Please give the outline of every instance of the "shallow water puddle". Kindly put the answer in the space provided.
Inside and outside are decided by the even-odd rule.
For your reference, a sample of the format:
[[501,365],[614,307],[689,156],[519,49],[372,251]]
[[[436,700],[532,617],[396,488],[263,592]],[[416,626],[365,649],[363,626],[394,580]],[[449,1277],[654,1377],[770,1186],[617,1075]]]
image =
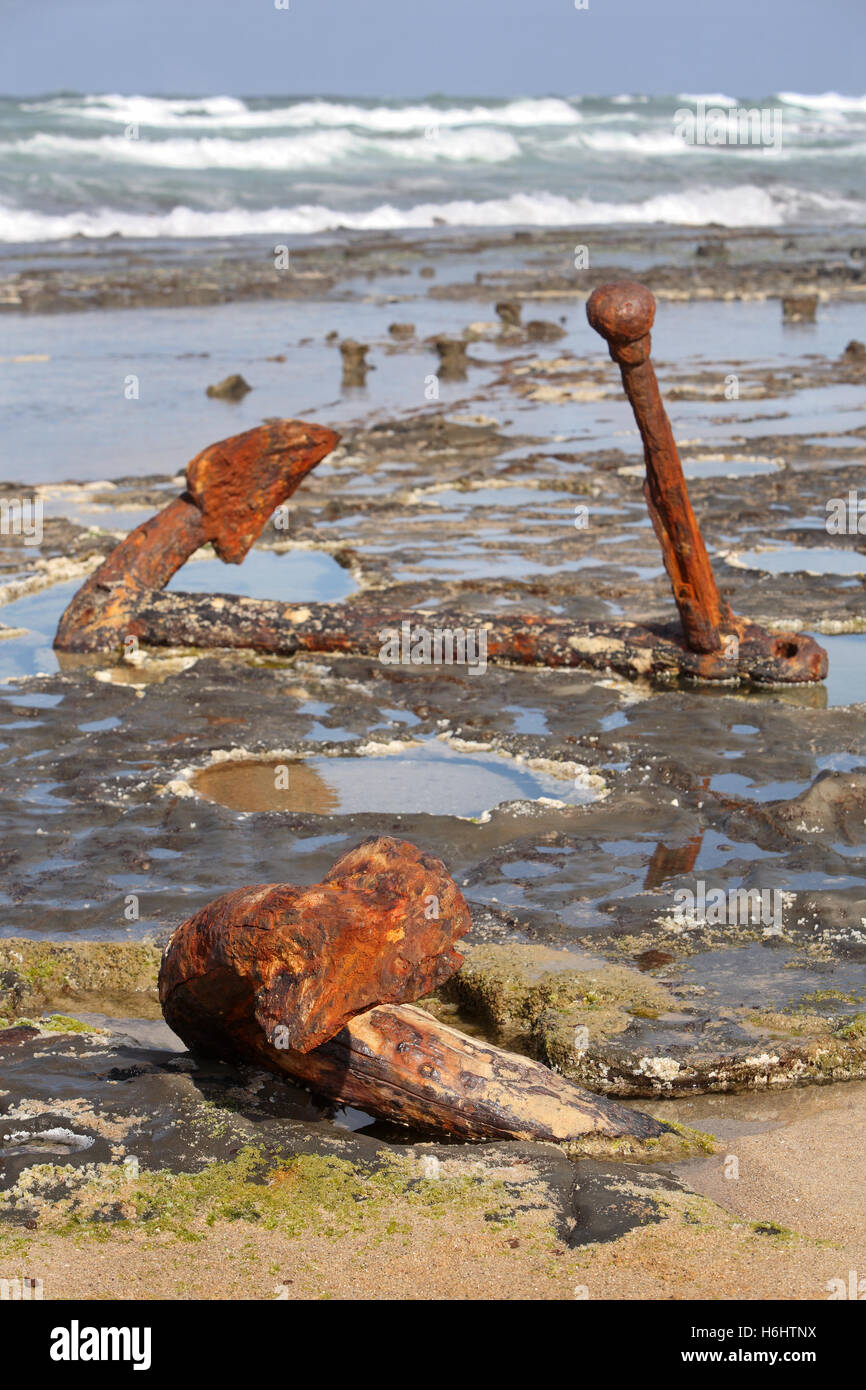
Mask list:
[[216,558],[189,562],[180,569],[166,587],[167,591],[197,593],[225,593],[261,599],[269,598],[289,602],[340,601],[357,591],[358,585],[349,571],[340,566],[332,556],[321,551],[293,550],[284,553],[253,548],[241,566],[227,565]]
[[866,555],[853,550],[824,547],[805,548],[785,547],[743,551],[729,557],[729,562],[737,566],[777,574],[796,573],[842,575],[866,575]]
[[572,500],[575,495],[569,492],[515,485],[498,488],[486,487],[465,490],[450,488],[423,495],[420,500],[426,505],[465,508],[484,506],[492,508],[535,507]]
[[866,440],[862,435],[846,434],[824,434],[804,438],[802,442],[804,445],[835,449],[842,448],[863,449],[866,444]]
[[751,778],[739,773],[723,773],[711,778],[709,785],[711,791],[758,801],[790,800],[802,793],[810,784],[810,779],[784,782],[777,781],[757,786]]
[[829,669],[824,683],[829,707],[859,703],[866,700],[866,633],[853,633],[830,636],[815,632],[808,634],[827,650]]
[[572,805],[594,800],[595,792],[570,780],[538,772],[493,753],[456,751],[440,741],[432,741],[376,756],[315,756],[305,759],[227,760],[205,768],[190,778],[190,784],[205,798],[238,811],[298,811],[316,814],[411,813],[473,817],[506,801],[552,798]]
[[531,575],[560,573],[576,567],[570,562],[551,565],[524,556],[504,553],[479,557],[477,550],[466,549],[445,555],[419,557],[413,565],[397,567],[393,576],[397,582],[409,582],[417,578],[419,571],[431,571],[450,579],[465,579],[504,578],[523,579]]
[[153,516],[156,509],[152,507],[113,507],[106,505],[70,503],[65,511],[49,497],[46,500],[45,512],[46,520],[53,515],[62,521],[71,521],[83,527],[104,531],[128,533]]
[[52,645],[59,619],[81,585],[82,579],[75,579],[63,584],[56,585],[36,593],[26,595],[0,607],[0,622],[13,629],[24,629],[21,635],[0,639],[0,680],[16,677],[55,673],[60,666]]
[[0,1157],[11,1157],[29,1154],[39,1155],[43,1154],[64,1155],[79,1152],[93,1145],[93,1138],[85,1135],[78,1135],[63,1126],[35,1132],[30,1131],[24,1128],[10,1132],[7,1139],[0,1143]]
[[[676,972],[688,980],[698,982],[721,1004],[760,1009],[785,1007],[795,1000],[815,1008],[819,1002],[814,993],[820,981],[811,965],[802,963],[802,958],[790,947],[752,942],[737,948],[699,952],[676,966]],[[833,998],[827,1001],[831,1014],[848,1013],[857,1011],[863,987],[862,965],[857,961],[836,960],[825,978],[825,988],[832,984]]]
[[505,707],[505,712],[513,715],[513,725],[515,732],[522,734],[543,736],[550,732],[546,715],[543,709],[536,707],[526,707],[514,705]]
[[762,475],[780,471],[782,466],[775,460],[760,458],[743,458],[725,459],[722,455],[697,459],[683,458],[683,469],[686,479],[693,480],[717,477],[731,478]]

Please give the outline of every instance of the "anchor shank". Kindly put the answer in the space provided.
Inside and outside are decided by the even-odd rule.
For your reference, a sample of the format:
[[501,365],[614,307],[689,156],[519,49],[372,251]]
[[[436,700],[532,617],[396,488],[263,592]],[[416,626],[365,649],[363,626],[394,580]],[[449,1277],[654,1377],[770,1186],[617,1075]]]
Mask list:
[[700,654],[718,650],[721,646],[720,628],[731,617],[729,608],[719,595],[706,548],[691,505],[681,463],[650,358],[650,330],[656,306],[652,295],[644,286],[628,281],[600,287],[591,297],[586,308],[589,322],[608,342],[611,356],[620,366],[623,384],[642,438],[647,474],[644,492],[689,647]]
[[632,406],[643,442],[647,474],[644,494],[689,646],[696,652],[715,651],[721,646],[720,629],[729,614],[728,606],[720,597],[700,530],[692,507],[670,424],[661,400],[653,365],[648,358],[638,365],[620,362],[624,389]]

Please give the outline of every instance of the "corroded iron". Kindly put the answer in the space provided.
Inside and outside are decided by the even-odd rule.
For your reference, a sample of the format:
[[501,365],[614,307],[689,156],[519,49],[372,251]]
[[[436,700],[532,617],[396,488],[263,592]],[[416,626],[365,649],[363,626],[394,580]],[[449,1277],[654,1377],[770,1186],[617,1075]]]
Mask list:
[[[740,619],[736,648],[698,654],[688,648],[679,625],[592,621],[586,624],[529,613],[508,613],[480,619],[465,611],[436,609],[426,613],[421,609],[412,609],[412,623],[429,623],[446,633],[482,628],[487,632],[486,660],[492,663],[611,670],[632,678],[647,676],[776,684],[821,679],[826,672],[826,660],[817,659],[805,676],[785,656],[791,642],[809,643],[809,638],[778,637]],[[202,595],[150,592],[139,611],[135,629],[144,643],[153,646],[251,649],[289,657],[300,651],[377,657],[381,651],[383,630],[398,630],[407,617],[405,610],[390,611],[365,598],[343,604],[312,603],[300,605],[276,600],[259,600],[227,595]]]
[[[289,657],[300,650],[378,656],[382,629],[399,629],[407,614],[388,610],[381,591],[341,604],[310,604],[160,591],[194,550],[210,540],[222,560],[240,564],[271,514],[339,440],[328,428],[284,420],[210,446],[188,466],[187,491],[122,541],[73,599],[59,625],[54,647],[67,652],[116,651],[130,636],[152,646],[251,649]],[[693,509],[649,354],[655,303],[648,289],[630,281],[596,289],[587,306],[590,323],[605,337],[622,376],[643,440],[647,472],[645,495],[680,616],[680,623],[583,622],[526,613],[504,614],[482,621],[468,612],[435,610],[434,623],[442,631],[486,630],[486,658],[492,662],[613,670],[625,675],[773,684],[818,682],[827,674],[827,653],[810,637],[797,633],[774,633],[733,613],[720,595]],[[415,608],[412,620],[421,622],[424,612]]]
[[160,971],[158,992],[167,1023],[192,1050],[229,1061],[241,1059],[300,1082],[331,1101],[358,1106],[379,1117],[439,1134],[471,1139],[520,1138],[570,1143],[595,1135],[655,1140],[668,1128],[651,1117],[581,1089],[539,1063],[508,1052],[442,1024],[425,1010],[406,1006],[448,980],[464,962],[453,946],[471,925],[465,900],[441,862],[408,843],[385,837],[366,841],[339,859],[321,883],[308,888],[272,883],[244,888],[216,900],[179,927],[167,944]]
[[339,436],[325,427],[289,419],[265,425],[209,446],[187,465],[185,492],[122,540],[76,594],[61,618],[53,645],[59,650],[71,652],[104,651],[120,647],[129,636],[138,636],[137,614],[149,595],[162,589],[196,549],[211,541],[218,556],[227,563],[240,564],[274,511],[293,493],[306,475],[338,444]]
[[[305,1053],[336,1034],[353,1016],[376,1004],[410,1001],[434,991],[464,963],[453,945],[472,925],[465,899],[440,862],[409,843],[383,837],[369,840],[341,857],[321,882],[305,889],[289,884],[266,884],[243,888],[218,898],[178,928],[165,949],[160,972],[160,996],[167,1022],[187,1043],[218,1050],[224,1034],[253,1041],[261,1033],[269,1044]],[[279,1028],[284,1030],[276,1044],[272,1035]]]
[[648,288],[636,282],[624,281],[600,286],[586,303],[589,323],[608,343],[611,357],[620,366],[624,390],[631,404],[643,443],[647,474],[644,494],[679,611],[686,643],[691,651],[711,659],[700,664],[696,674],[718,680],[718,658],[721,653],[730,672],[735,675],[744,666],[760,680],[805,682],[823,679],[827,671],[827,653],[811,638],[795,633],[769,633],[758,625],[736,617],[719,594],[701,532],[691,505],[683,470],[650,357],[655,300]]

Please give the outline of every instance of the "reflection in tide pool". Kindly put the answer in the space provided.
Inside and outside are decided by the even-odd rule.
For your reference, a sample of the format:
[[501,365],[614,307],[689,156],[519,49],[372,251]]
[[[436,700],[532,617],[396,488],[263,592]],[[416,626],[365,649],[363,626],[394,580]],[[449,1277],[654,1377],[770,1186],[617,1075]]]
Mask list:
[[341,601],[357,590],[358,585],[348,570],[340,566],[331,555],[319,551],[299,550],[281,552],[253,549],[240,566],[228,565],[215,558],[189,562],[178,571],[166,587],[167,591],[195,593],[223,593],[263,599],[269,598],[289,602]]
[[413,813],[474,817],[503,802],[546,797],[577,805],[594,799],[595,792],[566,778],[558,778],[532,770],[494,753],[461,753],[436,739],[378,756],[313,757],[301,760],[227,760],[205,768],[190,779],[195,790],[208,799],[238,811],[302,811],[316,814]]
[[861,575],[866,573],[866,556],[853,549],[822,547],[805,548],[785,547],[736,552],[735,562],[749,569],[760,570],[773,574],[794,573],[845,575]]
[[866,700],[866,633],[845,634],[830,636],[819,633],[809,633],[828,653],[829,670],[824,684],[827,694],[827,702],[830,707],[859,703]]

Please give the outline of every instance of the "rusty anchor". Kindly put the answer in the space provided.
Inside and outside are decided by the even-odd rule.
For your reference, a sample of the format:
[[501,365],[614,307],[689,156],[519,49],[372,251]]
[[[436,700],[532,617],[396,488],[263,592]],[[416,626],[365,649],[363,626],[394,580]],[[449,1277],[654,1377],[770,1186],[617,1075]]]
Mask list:
[[[342,605],[161,592],[189,555],[209,540],[226,563],[241,563],[271,514],[338,443],[338,435],[321,426],[286,419],[209,446],[187,468],[187,491],[124,539],[80,589],[61,618],[53,645],[63,652],[112,652],[131,637],[151,646],[250,649],[289,657],[300,651],[378,656],[384,629],[399,630],[407,615],[382,607],[381,596],[362,595]],[[607,340],[640,429],[647,468],[645,495],[680,616],[680,623],[576,622],[529,613],[504,614],[482,621],[462,611],[435,609],[431,619],[441,631],[462,632],[481,626],[486,631],[487,659],[494,662],[613,670],[628,676],[783,684],[821,681],[827,672],[827,653],[812,639],[799,633],[773,633],[733,613],[720,595],[689,497],[680,461],[649,356],[655,301],[644,285],[626,281],[597,288],[586,306],[590,323]],[[428,615],[415,608],[412,619],[422,624]]]

